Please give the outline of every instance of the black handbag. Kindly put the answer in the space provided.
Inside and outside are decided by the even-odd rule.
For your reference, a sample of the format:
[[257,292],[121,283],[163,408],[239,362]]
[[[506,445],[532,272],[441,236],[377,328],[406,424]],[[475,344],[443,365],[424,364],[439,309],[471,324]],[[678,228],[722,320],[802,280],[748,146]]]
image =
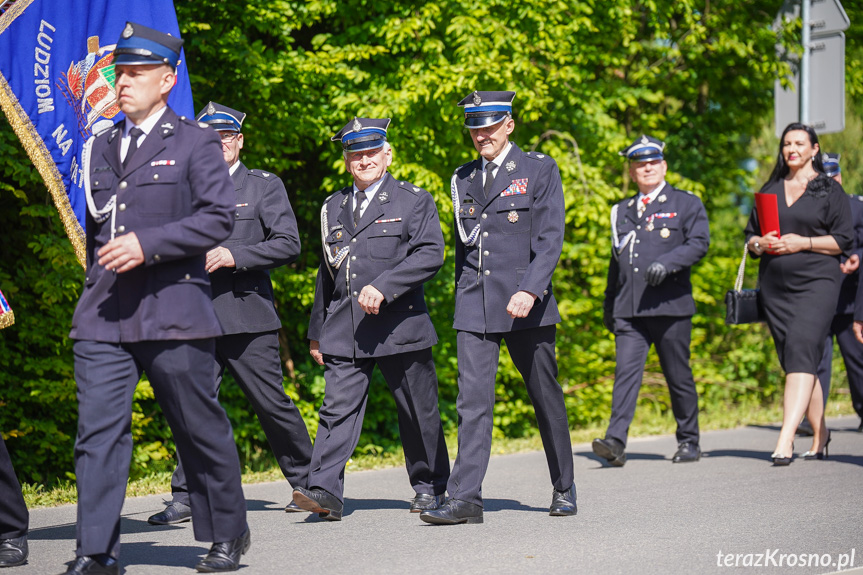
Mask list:
[[725,296],[726,312],[725,324],[730,325],[738,325],[765,321],[765,316],[761,302],[759,289],[742,289],[748,247],[744,245],[743,257],[739,267],[734,289],[728,290]]

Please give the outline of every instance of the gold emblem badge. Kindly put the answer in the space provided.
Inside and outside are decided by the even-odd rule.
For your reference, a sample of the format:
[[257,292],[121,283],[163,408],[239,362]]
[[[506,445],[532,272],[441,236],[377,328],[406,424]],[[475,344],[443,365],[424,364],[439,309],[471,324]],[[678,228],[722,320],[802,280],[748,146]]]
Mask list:
[[670,236],[670,232],[668,228],[663,228],[660,232],[661,237],[663,238],[667,238]]
[[468,215],[472,215],[475,213],[475,209],[472,205],[468,210]]
[[654,230],[654,225],[653,221],[651,221],[646,225],[645,230],[649,232]]
[[507,218],[509,222],[514,224],[518,221],[519,217],[518,213],[514,210],[511,210],[508,214]]
[[335,237],[337,239],[341,239],[343,235],[343,232],[340,230],[336,232]]
[[131,38],[130,37],[134,34],[134,30],[131,24],[132,23],[127,23],[127,24],[122,33],[122,37],[125,39]]

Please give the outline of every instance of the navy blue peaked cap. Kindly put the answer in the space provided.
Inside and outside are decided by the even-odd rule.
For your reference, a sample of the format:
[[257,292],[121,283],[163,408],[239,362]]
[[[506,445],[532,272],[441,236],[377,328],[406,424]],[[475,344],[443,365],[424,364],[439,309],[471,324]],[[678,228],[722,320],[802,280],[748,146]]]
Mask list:
[[179,59],[183,40],[136,23],[127,22],[113,53],[113,64],[128,65],[167,64],[176,69]]
[[822,157],[825,172],[828,177],[833,177],[841,173],[840,162],[841,154],[828,153],[824,153]]
[[630,161],[640,162],[664,159],[663,152],[665,147],[665,143],[655,138],[645,135],[643,135],[634,141],[630,146],[619,152],[619,155],[626,156]]
[[512,116],[512,102],[515,96],[515,92],[509,91],[474,91],[459,102],[458,106],[464,107],[465,119],[464,126],[470,129],[476,129],[494,125]]
[[196,117],[197,121],[208,124],[216,130],[221,131],[232,131],[238,133],[242,131],[242,125],[245,118],[246,114],[223,105],[211,101],[205,108],[200,111]]
[[334,141],[341,141],[345,152],[352,152],[382,147],[387,140],[387,132],[391,119],[389,118],[380,119],[355,117],[330,139]]

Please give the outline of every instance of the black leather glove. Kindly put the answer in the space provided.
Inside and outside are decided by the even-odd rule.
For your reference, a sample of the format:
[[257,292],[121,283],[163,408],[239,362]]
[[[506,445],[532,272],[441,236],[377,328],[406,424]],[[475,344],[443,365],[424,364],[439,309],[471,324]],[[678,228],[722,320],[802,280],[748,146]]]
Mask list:
[[614,319],[612,310],[605,309],[603,315],[603,323],[606,328],[609,332],[614,333]]
[[661,262],[653,262],[647,269],[645,273],[645,278],[648,285],[653,286],[657,286],[664,281],[668,274],[667,268]]

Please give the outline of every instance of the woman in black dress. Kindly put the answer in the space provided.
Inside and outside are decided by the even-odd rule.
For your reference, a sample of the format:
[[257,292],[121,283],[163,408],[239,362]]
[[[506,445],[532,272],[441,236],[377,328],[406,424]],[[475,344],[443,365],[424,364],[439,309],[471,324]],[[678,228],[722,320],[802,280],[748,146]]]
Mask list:
[[816,373],[835,308],[841,281],[839,255],[852,247],[853,230],[848,201],[841,185],[824,174],[817,135],[811,127],[796,122],[786,127],[781,138],[777,162],[769,180],[759,192],[778,196],[779,234],[774,231],[762,235],[756,209],[752,213],[746,228],[747,246],[753,257],[762,257],[759,270],[762,303],[782,367],[786,374],[783,423],[772,459],[775,465],[788,465],[793,457],[793,442],[796,429],[805,411],[814,431],[812,448],[803,455],[808,459],[821,459],[830,436],[824,421],[824,401]]

